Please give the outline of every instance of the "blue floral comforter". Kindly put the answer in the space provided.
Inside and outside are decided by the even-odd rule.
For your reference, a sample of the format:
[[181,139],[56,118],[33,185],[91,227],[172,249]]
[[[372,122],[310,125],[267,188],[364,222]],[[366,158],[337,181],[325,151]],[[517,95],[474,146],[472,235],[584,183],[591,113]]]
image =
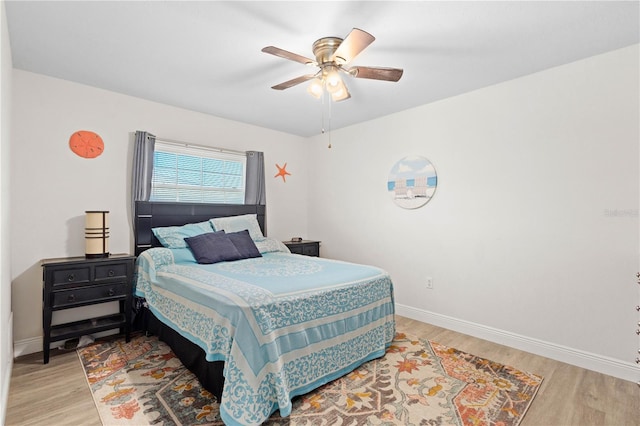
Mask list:
[[291,413],[291,398],[306,393],[351,371],[363,363],[383,355],[395,334],[393,286],[388,274],[375,267],[291,254],[276,247],[275,251],[265,250],[262,257],[207,265],[197,265],[189,249],[152,248],[142,253],[137,260],[135,294],[146,299],[149,308],[157,317],[203,349],[208,361],[223,360],[225,381],[220,409],[222,419],[226,424],[259,425],[278,409],[283,417]]

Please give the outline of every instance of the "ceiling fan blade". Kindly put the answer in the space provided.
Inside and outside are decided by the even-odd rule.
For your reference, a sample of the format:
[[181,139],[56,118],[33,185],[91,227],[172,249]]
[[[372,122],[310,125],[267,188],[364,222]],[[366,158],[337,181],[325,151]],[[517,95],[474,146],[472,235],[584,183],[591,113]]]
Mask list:
[[284,90],[314,78],[316,74],[307,74],[309,75],[304,75],[284,82],[274,86],[272,86],[272,89],[279,90]]
[[370,67],[356,66],[357,67],[352,67],[345,70],[352,75],[357,78],[373,79],[378,80],[382,80],[396,82],[402,77],[403,73],[403,69],[393,68],[374,67]]
[[351,61],[368,46],[375,40],[375,37],[368,33],[357,28],[353,28],[351,32],[347,36],[338,47],[333,56],[333,60],[340,64],[344,64]]
[[267,46],[260,51],[267,53],[290,60],[294,61],[299,62],[306,65],[309,64],[315,64],[315,61],[311,59],[288,51],[278,48],[274,46]]

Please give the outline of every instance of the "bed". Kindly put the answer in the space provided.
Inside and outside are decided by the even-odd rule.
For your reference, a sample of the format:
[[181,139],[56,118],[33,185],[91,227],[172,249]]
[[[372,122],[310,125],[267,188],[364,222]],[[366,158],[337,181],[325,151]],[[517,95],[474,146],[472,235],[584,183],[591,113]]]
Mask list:
[[[388,274],[376,267],[293,254],[279,241],[265,236],[265,207],[258,205],[225,205],[137,202],[135,217],[136,271],[135,294],[146,306],[145,327],[168,343],[186,367],[193,371],[204,387],[219,398],[221,417],[226,424],[260,424],[278,409],[283,417],[290,415],[292,398],[310,391],[351,371],[367,361],[383,356],[395,334],[393,286]],[[207,252],[217,259],[225,246],[208,246],[204,251],[194,243],[233,239],[251,240],[251,256],[209,263]],[[180,245],[181,233],[172,244],[175,229],[190,231],[185,244]],[[202,232],[192,229],[194,224],[202,228]]]

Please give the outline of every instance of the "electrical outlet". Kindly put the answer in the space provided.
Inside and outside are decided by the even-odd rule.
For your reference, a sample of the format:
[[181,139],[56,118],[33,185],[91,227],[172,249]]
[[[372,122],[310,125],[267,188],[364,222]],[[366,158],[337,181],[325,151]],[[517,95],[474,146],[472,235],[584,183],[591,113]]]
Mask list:
[[427,277],[426,280],[426,285],[427,289],[433,289],[433,281],[432,277]]

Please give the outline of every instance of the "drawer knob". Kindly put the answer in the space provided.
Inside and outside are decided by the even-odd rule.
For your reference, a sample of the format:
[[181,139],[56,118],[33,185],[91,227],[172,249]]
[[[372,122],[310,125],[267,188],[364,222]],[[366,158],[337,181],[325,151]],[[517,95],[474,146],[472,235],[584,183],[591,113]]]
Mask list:
[[637,364],[640,364],[640,358],[636,358],[635,361]]
[[635,308],[636,311],[640,312],[640,305],[637,305]]
[[74,294],[70,294],[67,299],[68,302],[73,302],[75,301],[75,297]]
[[70,282],[75,280],[75,274],[72,273],[68,275],[67,280]]
[[115,274],[114,270],[110,269],[108,272],[108,276],[111,277],[113,277]]
[[111,287],[108,291],[108,296],[112,296],[116,293],[115,292]]

